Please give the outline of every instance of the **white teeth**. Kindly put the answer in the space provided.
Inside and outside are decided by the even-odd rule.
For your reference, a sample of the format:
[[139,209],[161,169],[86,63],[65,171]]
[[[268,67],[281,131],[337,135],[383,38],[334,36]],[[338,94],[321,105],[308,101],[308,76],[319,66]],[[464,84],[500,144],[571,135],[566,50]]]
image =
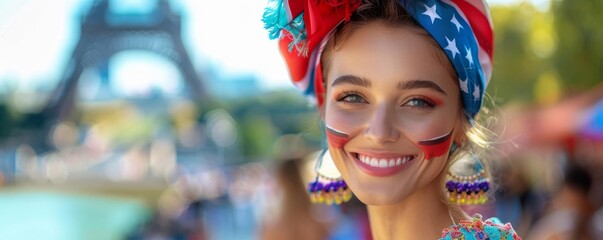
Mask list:
[[374,158],[372,158],[370,164],[371,166],[376,167],[378,166],[378,160]]
[[384,159],[381,159],[379,163],[379,167],[382,168],[387,168],[388,166],[388,161]]
[[387,159],[382,159],[374,158],[369,156],[358,154],[358,159],[365,164],[369,165],[372,167],[385,168],[399,166],[410,161],[415,157],[412,156],[408,156],[395,158]]
[[366,158],[364,155],[358,155],[359,161],[360,159],[363,163],[367,163]]

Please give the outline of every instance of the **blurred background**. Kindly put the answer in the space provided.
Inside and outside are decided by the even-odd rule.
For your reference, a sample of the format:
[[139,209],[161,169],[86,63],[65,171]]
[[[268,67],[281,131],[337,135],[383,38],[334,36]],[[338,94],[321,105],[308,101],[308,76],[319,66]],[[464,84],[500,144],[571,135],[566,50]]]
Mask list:
[[[269,41],[260,18],[267,1],[129,0],[0,0],[0,239],[276,239],[266,234],[273,225],[286,219],[302,219],[287,225],[304,225],[300,231],[322,232],[321,239],[370,239],[365,209],[356,199],[342,206],[312,206],[306,200],[287,205],[287,196],[305,192],[302,185],[312,178],[313,161],[322,144],[320,122],[313,106],[291,85],[274,41]],[[494,75],[488,89],[490,110],[494,117],[487,121],[501,137],[495,144],[496,180],[499,185],[488,212],[512,224],[524,239],[602,239],[603,233],[603,89],[603,14],[603,1],[583,0],[490,0],[494,22],[496,46]]]

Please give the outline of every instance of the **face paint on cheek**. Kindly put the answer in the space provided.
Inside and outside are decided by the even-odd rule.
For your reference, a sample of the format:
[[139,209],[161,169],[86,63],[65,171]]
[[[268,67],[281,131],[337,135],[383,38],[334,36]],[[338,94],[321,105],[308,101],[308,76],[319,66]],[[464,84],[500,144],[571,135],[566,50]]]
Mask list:
[[427,140],[419,141],[418,144],[422,151],[424,152],[425,158],[427,161],[433,157],[438,157],[444,155],[449,149],[450,143],[452,139],[452,131],[445,135]]
[[341,148],[348,142],[349,138],[349,136],[345,133],[341,131],[335,129],[327,125],[326,128],[327,141],[333,146],[337,148]]

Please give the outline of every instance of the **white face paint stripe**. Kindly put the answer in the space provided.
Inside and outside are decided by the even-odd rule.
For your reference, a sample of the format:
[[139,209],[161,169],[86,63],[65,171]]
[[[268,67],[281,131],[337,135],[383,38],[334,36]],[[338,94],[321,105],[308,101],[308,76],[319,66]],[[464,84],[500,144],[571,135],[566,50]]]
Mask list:
[[437,141],[444,138],[449,137],[447,136],[451,135],[452,131],[452,130],[446,134],[436,137],[430,139],[424,140],[419,141],[419,144],[429,144],[429,142]]
[[339,135],[345,135],[346,138],[349,135],[344,132],[336,129],[328,125],[326,125],[326,128],[331,131],[332,131],[332,133]]
[[440,139],[441,138],[446,137],[452,133],[452,131],[449,132],[441,136],[436,137],[424,140],[418,141],[421,142],[426,142]]

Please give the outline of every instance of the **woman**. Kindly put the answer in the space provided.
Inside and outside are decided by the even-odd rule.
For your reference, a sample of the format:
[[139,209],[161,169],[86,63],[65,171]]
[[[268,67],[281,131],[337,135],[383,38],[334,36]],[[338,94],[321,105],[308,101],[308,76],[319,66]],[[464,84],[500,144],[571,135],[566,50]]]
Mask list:
[[347,198],[348,187],[368,207],[373,239],[519,239],[509,224],[502,225],[495,218],[484,221],[478,216],[471,219],[460,208],[458,204],[484,202],[484,193],[489,188],[483,163],[472,161],[459,167],[461,175],[451,174],[456,162],[462,157],[473,159],[487,143],[475,118],[481,107],[484,90],[490,77],[493,47],[491,24],[485,3],[477,0],[424,0],[306,1],[277,1],[264,15],[264,20],[272,38],[277,38],[293,82],[316,100],[325,125],[328,147],[320,163],[332,161],[341,176],[342,181],[326,175],[333,183],[314,182],[310,188],[316,201],[339,202]]

